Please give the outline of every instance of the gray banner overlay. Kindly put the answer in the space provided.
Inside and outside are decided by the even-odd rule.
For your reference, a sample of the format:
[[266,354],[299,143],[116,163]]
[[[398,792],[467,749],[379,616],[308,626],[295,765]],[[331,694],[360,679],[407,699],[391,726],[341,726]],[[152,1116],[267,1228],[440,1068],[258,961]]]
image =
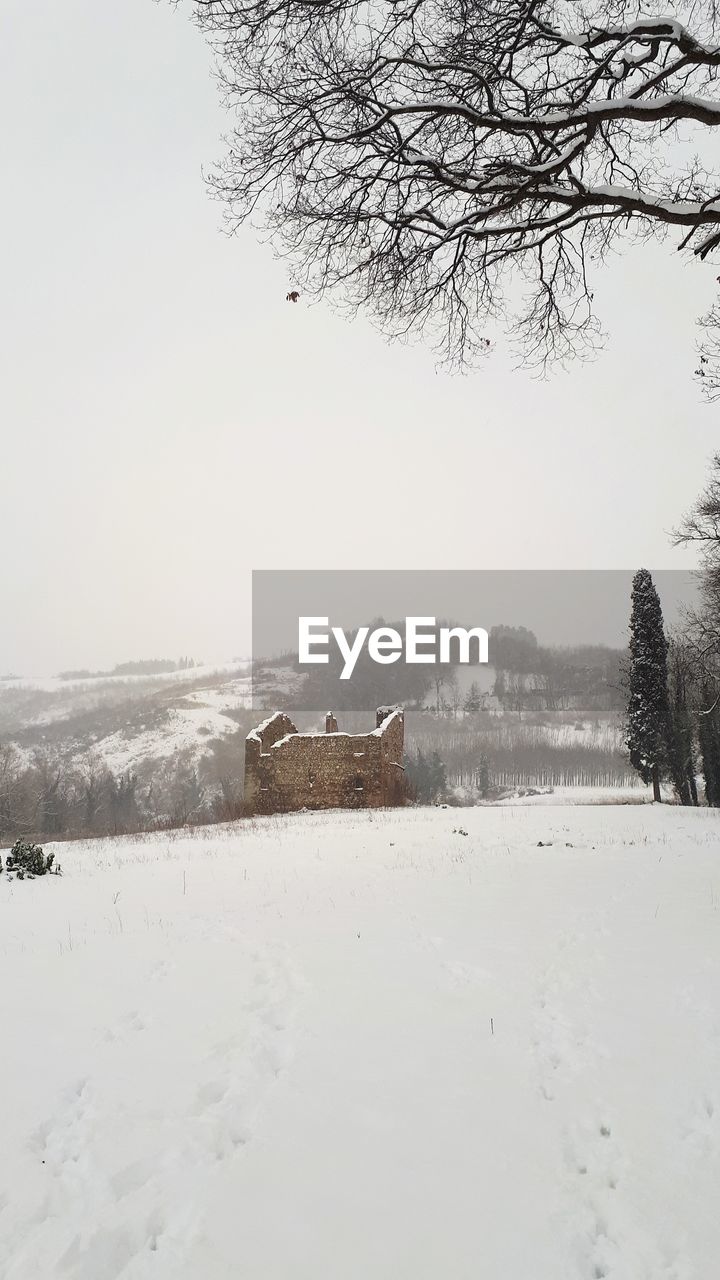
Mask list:
[[[293,707],[318,712],[331,708],[371,711],[382,701],[421,705],[440,673],[436,666],[408,664],[405,649],[391,665],[371,661],[366,641],[350,675],[332,635],[313,651],[329,655],[326,665],[299,662],[299,619],[327,619],[326,633],[340,627],[350,644],[358,628],[393,627],[403,634],[407,618],[435,618],[438,625],[483,628],[490,636],[487,667],[457,664],[453,648],[454,677],[464,686],[477,678],[485,691],[500,670],[525,667],[529,679],[534,664],[547,685],[551,667],[553,685],[563,685],[562,665],[567,665],[566,684],[573,684],[572,669],[602,662],[601,648],[620,655],[626,646],[633,571],[260,571],[253,573],[253,706],[262,711],[282,699],[283,680],[271,682],[275,692],[269,700],[268,665],[287,674],[288,697]],[[696,599],[696,579],[690,572],[664,570],[653,574],[662,602],[667,630],[671,630]],[[525,645],[537,647],[538,659],[514,650]],[[617,663],[609,659],[607,668],[614,671]],[[324,628],[314,623],[316,635]]]

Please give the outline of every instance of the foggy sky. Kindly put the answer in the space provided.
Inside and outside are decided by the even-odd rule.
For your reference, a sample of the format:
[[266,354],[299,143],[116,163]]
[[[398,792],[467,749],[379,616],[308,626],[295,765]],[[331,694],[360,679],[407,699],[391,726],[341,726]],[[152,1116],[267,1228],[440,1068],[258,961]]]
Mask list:
[[[372,629],[382,623],[397,625],[403,635],[403,619],[414,617],[435,618],[436,622],[482,627],[489,633],[494,626],[524,627],[532,631],[542,645],[565,647],[599,644],[622,649],[628,638],[628,620],[633,574],[625,570],[578,570],[350,571],[256,571],[253,575],[252,654],[257,659],[298,652],[299,617],[328,618],[330,627],[340,626],[349,634],[361,625]],[[661,570],[653,577],[661,600],[666,630],[675,629],[698,603],[697,575],[689,571]],[[313,635],[327,632],[326,624],[313,623]],[[334,638],[321,652],[335,648]]]
[[99,4],[97,0],[5,0],[0,67],[4,196],[0,211],[3,252],[0,375],[4,544],[0,566],[0,673],[46,674],[64,667],[107,666],[128,658],[188,654],[207,661],[249,652],[250,573],[253,568],[690,568],[694,558],[670,547],[668,532],[701,489],[717,438],[717,410],[704,406],[692,378],[696,319],[717,293],[713,271],[679,257],[673,246],[633,248],[594,281],[597,305],[611,338],[600,358],[542,383],[517,370],[501,336],[483,368],[469,377],[437,372],[431,351],[388,344],[365,322],[348,323],[329,309],[284,302],[293,278],[249,228],[233,239],[221,234],[222,209],[210,199],[201,174],[222,154],[223,117],[212,80],[210,53],[182,10],[144,0]]

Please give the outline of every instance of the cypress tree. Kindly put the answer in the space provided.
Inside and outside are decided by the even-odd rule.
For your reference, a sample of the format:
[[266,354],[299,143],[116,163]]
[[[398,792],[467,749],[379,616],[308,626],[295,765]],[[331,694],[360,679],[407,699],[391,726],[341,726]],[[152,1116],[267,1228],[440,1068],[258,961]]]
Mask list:
[[667,758],[669,719],[667,661],[668,644],[665,635],[660,601],[649,571],[641,569],[633,577],[629,649],[630,659],[626,721],[626,741],[632,765],[646,784],[652,783],[654,801],[660,801],[660,777]]

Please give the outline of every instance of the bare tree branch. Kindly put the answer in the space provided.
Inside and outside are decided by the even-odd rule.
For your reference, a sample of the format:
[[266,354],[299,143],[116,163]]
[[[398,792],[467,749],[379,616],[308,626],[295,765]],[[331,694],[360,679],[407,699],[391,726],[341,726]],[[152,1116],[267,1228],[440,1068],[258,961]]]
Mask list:
[[[305,294],[332,292],[348,309],[369,309],[390,334],[428,330],[446,359],[463,363],[485,349],[487,324],[505,322],[531,365],[593,351],[600,337],[587,273],[623,238],[646,238],[680,230],[679,249],[703,262],[720,248],[720,178],[698,158],[708,131],[720,124],[720,30],[713,0],[690,0],[676,16],[620,0],[247,0],[194,0],[195,19],[214,47],[224,100],[233,118],[225,159],[211,176],[214,190],[226,204],[231,227],[250,219],[269,231],[280,251],[287,255]],[[706,316],[699,377],[709,395],[720,394],[720,302]]]

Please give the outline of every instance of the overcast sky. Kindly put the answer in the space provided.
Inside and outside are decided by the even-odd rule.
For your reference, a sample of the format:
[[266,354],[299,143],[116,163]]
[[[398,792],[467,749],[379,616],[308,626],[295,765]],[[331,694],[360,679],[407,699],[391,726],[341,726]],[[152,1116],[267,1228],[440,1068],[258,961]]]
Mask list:
[[718,409],[705,407],[693,382],[695,319],[712,301],[715,275],[665,248],[634,248],[595,281],[597,302],[611,339],[598,361],[542,383],[516,371],[501,338],[480,371],[468,377],[437,372],[431,351],[388,344],[366,323],[349,324],[326,307],[286,304],[292,277],[248,229],[233,239],[221,234],[221,208],[209,198],[201,173],[222,153],[223,115],[217,100],[208,50],[183,11],[150,1],[4,0],[0,76],[3,199],[0,209],[3,254],[0,371],[4,548],[0,565],[0,672],[44,673],[70,666],[105,666],[130,657],[188,654],[207,660],[248,652],[252,568],[687,568],[693,559],[670,546],[668,531],[700,490],[718,440]]

